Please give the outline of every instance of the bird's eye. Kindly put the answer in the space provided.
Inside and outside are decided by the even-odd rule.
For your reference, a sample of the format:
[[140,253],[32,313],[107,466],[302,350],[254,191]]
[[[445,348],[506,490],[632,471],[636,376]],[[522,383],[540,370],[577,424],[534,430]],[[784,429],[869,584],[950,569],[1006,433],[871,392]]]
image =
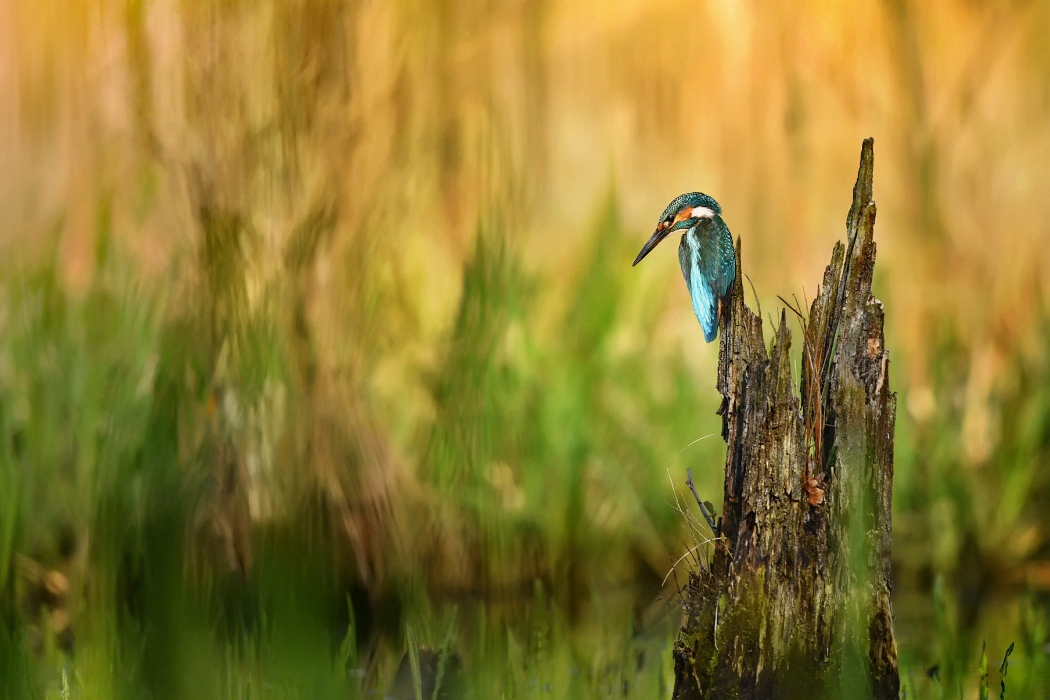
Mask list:
[[663,223],[667,226],[671,225],[673,221],[671,216],[669,216],[665,218]]

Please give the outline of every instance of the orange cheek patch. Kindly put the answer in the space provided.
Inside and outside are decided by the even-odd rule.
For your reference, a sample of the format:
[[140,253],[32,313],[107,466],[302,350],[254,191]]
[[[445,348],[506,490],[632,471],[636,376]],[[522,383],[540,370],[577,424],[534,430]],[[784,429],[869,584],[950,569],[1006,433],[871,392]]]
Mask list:
[[684,208],[677,213],[674,219],[673,223],[677,223],[686,219],[690,218],[691,210],[690,208]]

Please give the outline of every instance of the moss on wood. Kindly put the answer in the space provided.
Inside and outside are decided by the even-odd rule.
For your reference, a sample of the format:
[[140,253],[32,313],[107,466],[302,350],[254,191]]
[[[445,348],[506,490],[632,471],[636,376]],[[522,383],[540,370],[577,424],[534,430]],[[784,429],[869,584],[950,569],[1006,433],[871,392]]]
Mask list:
[[836,244],[820,290],[804,321],[802,387],[795,387],[791,369],[791,334],[783,311],[774,341],[767,353],[761,319],[744,304],[739,240],[736,281],[723,305],[718,382],[727,452],[723,515],[710,566],[691,575],[684,596],[684,623],[674,649],[676,699],[725,698],[897,698],[899,685],[890,600],[891,510],[895,397],[889,390],[889,359],[883,336],[884,308],[870,293],[875,261],[872,140],[864,141],[853,202],[847,218],[847,242]]

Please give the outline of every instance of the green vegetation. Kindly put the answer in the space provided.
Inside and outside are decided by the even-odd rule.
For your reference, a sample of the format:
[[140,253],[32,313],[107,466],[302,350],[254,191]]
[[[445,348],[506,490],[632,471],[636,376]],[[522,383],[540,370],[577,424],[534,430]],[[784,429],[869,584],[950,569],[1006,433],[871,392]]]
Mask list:
[[[467,682],[483,698],[494,688],[563,688],[569,697],[635,684],[666,684],[675,614],[664,605],[658,636],[631,635],[632,626],[673,560],[653,557],[681,526],[657,461],[697,437],[691,416],[700,402],[683,365],[653,368],[642,353],[617,353],[613,343],[624,272],[614,270],[608,240],[623,240],[615,211],[609,206],[596,224],[594,252],[582,266],[572,300],[550,342],[538,343],[528,281],[502,238],[482,235],[464,272],[464,293],[446,357],[431,382],[436,412],[425,432],[417,486],[403,487],[391,500],[413,499],[410,531],[367,533],[380,543],[399,537],[381,581],[371,560],[371,580],[345,550],[361,544],[372,557],[373,542],[349,542],[333,504],[272,485],[301,465],[282,463],[299,413],[309,410],[289,387],[284,408],[276,417],[262,409],[277,386],[289,386],[290,342],[273,319],[253,318],[213,345],[207,341],[214,310],[177,308],[134,279],[102,229],[91,286],[80,296],[64,288],[52,258],[12,270],[4,281],[7,318],[3,340],[3,466],[5,661],[14,666],[4,679],[54,694],[67,683],[76,697],[159,696],[314,697],[388,685],[410,629],[422,645],[469,648]],[[480,586],[524,612],[493,625],[485,606],[466,607],[462,634],[449,641],[455,614],[431,607],[429,590],[449,590],[453,599]],[[669,371],[673,386],[666,396],[627,408],[623,399]],[[254,460],[271,463],[271,483],[240,467]],[[254,498],[270,505],[254,526],[246,521]],[[638,601],[615,590],[649,582]],[[268,429],[285,438],[259,439]]]
[[[605,205],[561,316],[545,331],[535,314],[538,279],[525,273],[506,238],[482,232],[464,272],[463,294],[445,357],[428,381],[436,410],[420,435],[423,456],[409,484],[390,493],[388,520],[372,520],[374,542],[399,541],[386,562],[347,555],[356,546],[375,558],[376,543],[349,541],[338,505],[286,479],[302,465],[286,462],[300,413],[310,410],[292,377],[294,343],[277,318],[252,317],[208,356],[207,308],[179,308],[136,279],[102,227],[91,285],[80,295],[66,290],[52,257],[12,268],[4,280],[3,389],[3,679],[5,697],[59,696],[65,686],[74,697],[339,697],[395,687],[404,649],[435,649],[466,697],[612,697],[629,687],[666,696],[670,681],[670,644],[677,622],[672,596],[646,613],[673,558],[655,559],[651,551],[673,552],[686,533],[667,478],[680,482],[687,463],[708,472],[704,492],[716,494],[721,441],[699,441],[661,473],[660,455],[675,454],[695,440],[695,417],[714,414],[682,362],[652,366],[644,345],[624,353],[616,339],[647,313],[622,301],[633,283],[612,263],[630,253],[613,205]],[[984,606],[968,599],[963,558],[943,570],[935,560],[902,559],[899,569],[939,571],[933,593],[933,637],[901,627],[903,680],[909,697],[958,697],[985,675],[975,657],[979,637],[1019,643],[1010,682],[1017,698],[1045,696],[1047,626],[1040,600]],[[997,508],[999,532],[1042,525],[1032,455],[1045,448],[1041,392],[1004,393],[1002,421],[1023,412],[1024,424],[1003,432],[998,484],[1027,479],[1008,505],[949,473],[950,453],[901,449],[898,503],[905,521],[923,515],[922,499],[959,498],[958,531],[977,538],[984,508]],[[979,576],[1015,571],[1027,552],[1010,559],[980,560]],[[896,614],[923,617],[909,606],[922,587],[902,596]],[[269,482],[239,464],[270,463]],[[942,426],[910,438],[916,442],[959,429]],[[267,411],[277,387],[284,387],[284,406]],[[922,489],[930,483],[949,484],[942,493]],[[408,659],[419,674],[419,651]]]

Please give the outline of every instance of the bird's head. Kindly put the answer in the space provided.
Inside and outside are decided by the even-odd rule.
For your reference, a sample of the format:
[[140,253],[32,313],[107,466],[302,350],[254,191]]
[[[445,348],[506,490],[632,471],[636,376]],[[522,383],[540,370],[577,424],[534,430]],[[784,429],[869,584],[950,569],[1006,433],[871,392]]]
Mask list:
[[718,203],[711,197],[702,193],[695,192],[681,195],[674,199],[666,208],[663,213],[654,233],[640,251],[633,264],[637,265],[646,255],[671,233],[678,230],[687,230],[706,220],[710,220],[721,214],[721,209]]

